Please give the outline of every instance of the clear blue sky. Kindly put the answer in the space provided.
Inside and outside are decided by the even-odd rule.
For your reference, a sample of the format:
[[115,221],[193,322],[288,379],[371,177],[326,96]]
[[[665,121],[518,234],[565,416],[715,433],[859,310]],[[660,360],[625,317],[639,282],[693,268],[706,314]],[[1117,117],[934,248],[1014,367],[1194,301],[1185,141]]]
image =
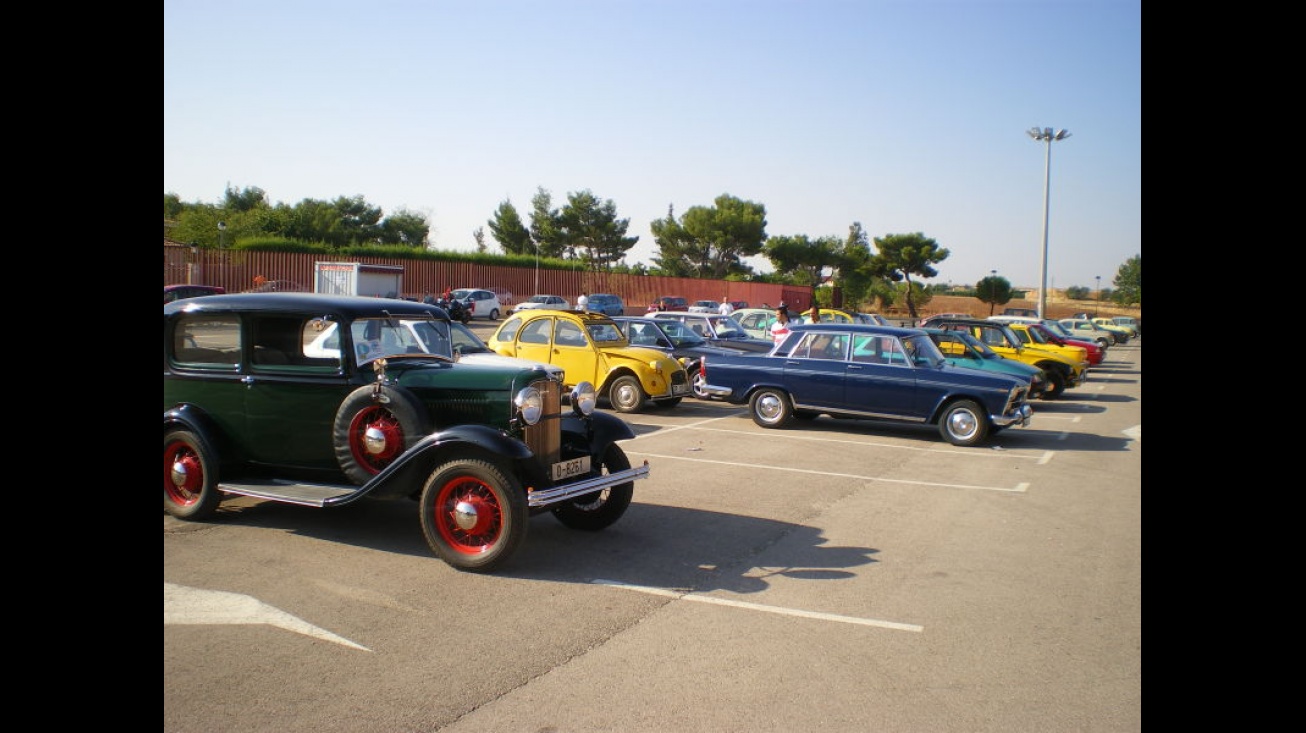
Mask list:
[[543,187],[560,207],[569,193],[585,190],[612,202],[638,242],[626,261],[650,263],[655,250],[649,222],[730,195],[766,206],[768,235],[844,236],[855,221],[871,236],[921,232],[952,252],[932,282],[973,283],[995,270],[1018,287],[1038,287],[1043,236],[1045,145],[1025,135],[1030,127],[1068,128],[1073,136],[1051,145],[1048,286],[1108,287],[1122,263],[1141,252],[1141,0],[370,0],[164,0],[164,190],[188,202],[221,203],[226,189],[261,188],[273,204],[359,195],[388,215],[405,210],[427,217],[435,249],[473,251],[473,230],[484,227],[490,251],[500,251],[486,223],[505,199],[529,222],[532,195]]

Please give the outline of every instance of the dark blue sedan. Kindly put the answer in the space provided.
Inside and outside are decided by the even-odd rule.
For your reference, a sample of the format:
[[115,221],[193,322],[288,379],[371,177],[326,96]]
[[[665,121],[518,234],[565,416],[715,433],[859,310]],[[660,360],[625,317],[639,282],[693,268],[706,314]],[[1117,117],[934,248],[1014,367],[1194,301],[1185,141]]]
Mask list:
[[782,428],[796,419],[810,419],[823,415],[839,418],[866,419],[935,425],[946,442],[961,446],[974,446],[1005,427],[1027,424],[1032,412],[1028,404],[1030,379],[950,365],[927,333],[919,329],[847,324],[821,323],[795,326],[787,338],[767,354],[744,354],[705,357],[701,369],[705,392],[735,404],[748,403],[753,422],[765,428]]

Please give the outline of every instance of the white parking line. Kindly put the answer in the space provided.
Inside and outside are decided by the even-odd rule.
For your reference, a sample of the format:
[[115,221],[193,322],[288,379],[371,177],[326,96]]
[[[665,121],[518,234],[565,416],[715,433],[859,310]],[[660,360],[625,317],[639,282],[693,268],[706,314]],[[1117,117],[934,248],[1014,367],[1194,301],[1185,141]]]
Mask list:
[[770,470],[864,480],[923,486],[994,491],[1013,493],[1025,493],[1030,485],[1026,482],[1018,483],[1014,488],[906,480],[870,475],[863,475],[803,469],[784,466],[767,466],[755,463],[747,463],[728,461],[722,461],[628,450],[629,454],[668,460],[676,460],[718,465],[751,468],[764,468]]
[[924,447],[891,443],[876,442],[861,440],[850,440],[821,436],[809,436],[786,431],[747,432],[739,430],[701,427],[712,421],[703,422],[681,426],[641,436],[638,438],[648,438],[682,428],[704,431],[711,431],[736,434],[751,437],[781,439],[826,443],[837,443],[870,447],[882,447],[913,451],[936,453],[945,452],[992,458],[1038,460],[1038,456],[1023,455],[1000,451],[966,448]]
[[790,616],[916,632],[923,632],[924,627],[919,625],[847,616],[788,608],[717,598],[684,591],[629,584],[611,580],[595,579],[591,583],[688,601],[706,603]]

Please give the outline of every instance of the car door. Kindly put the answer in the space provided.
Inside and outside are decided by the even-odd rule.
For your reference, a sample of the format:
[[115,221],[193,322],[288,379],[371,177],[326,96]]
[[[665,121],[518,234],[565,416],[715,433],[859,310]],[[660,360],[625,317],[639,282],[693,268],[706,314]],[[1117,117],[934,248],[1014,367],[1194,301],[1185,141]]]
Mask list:
[[548,316],[528,320],[517,331],[513,340],[514,348],[510,356],[546,363],[553,363],[552,352],[552,344],[553,318]]
[[253,314],[244,316],[248,359],[245,368],[245,449],[250,462],[318,469],[337,469],[331,425],[341,402],[357,386],[349,383],[340,353],[353,354],[341,348],[335,358],[307,358],[306,346],[324,326],[313,327],[312,322],[327,324],[324,319],[298,315],[272,314]]
[[606,370],[603,366],[600,350],[592,343],[584,328],[578,323],[568,318],[555,318],[553,332],[552,363],[563,367],[566,373],[566,384],[570,387],[582,381],[589,381],[597,387],[602,385]]
[[841,345],[847,341],[844,334],[832,335],[814,331],[804,335],[783,360],[783,382],[797,409],[814,408],[833,410],[847,410],[848,406],[845,400],[845,387],[848,365],[843,356],[833,351],[832,339],[839,339]]
[[848,406],[870,416],[905,417],[913,415],[917,399],[917,384],[916,371],[899,338],[889,335],[853,334],[851,340],[851,356],[848,366],[843,399]]

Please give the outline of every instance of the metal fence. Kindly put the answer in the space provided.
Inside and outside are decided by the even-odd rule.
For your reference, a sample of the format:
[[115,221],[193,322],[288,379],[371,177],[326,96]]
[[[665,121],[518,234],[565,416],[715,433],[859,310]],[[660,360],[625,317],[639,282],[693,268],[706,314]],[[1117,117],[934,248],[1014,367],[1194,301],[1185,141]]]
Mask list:
[[573,303],[580,292],[616,294],[623,299],[627,314],[640,313],[659,296],[683,296],[691,303],[697,300],[745,301],[751,306],[773,306],[783,301],[792,308],[805,309],[812,304],[812,288],[789,285],[704,279],[632,275],[619,273],[563,271],[454,262],[370,257],[333,258],[315,253],[255,252],[198,248],[164,242],[164,284],[186,283],[216,285],[231,293],[254,289],[256,281],[275,283],[278,289],[313,291],[315,261],[353,261],[370,264],[397,265],[404,268],[402,297],[419,299],[428,292],[438,295],[448,287],[492,289],[510,306],[535,294],[556,294]]

